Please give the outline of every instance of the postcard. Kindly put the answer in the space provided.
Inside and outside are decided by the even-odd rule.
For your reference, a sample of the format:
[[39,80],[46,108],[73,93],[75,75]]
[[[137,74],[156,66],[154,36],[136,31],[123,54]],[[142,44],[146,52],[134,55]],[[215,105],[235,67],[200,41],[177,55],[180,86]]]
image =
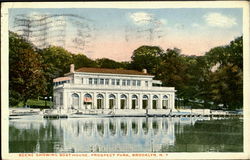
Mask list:
[[244,1],[186,2],[151,2],[143,2],[6,2],[1,5],[1,91],[2,155],[3,159],[146,159],[250,159],[249,141],[249,118],[250,114],[249,105],[250,60],[249,51],[249,3]]

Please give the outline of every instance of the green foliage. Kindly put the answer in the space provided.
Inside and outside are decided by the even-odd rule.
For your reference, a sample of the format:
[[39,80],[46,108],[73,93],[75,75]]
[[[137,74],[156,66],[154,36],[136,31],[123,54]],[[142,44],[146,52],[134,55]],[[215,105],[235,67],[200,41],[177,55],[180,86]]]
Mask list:
[[90,59],[86,56],[82,54],[75,54],[77,55],[73,55],[73,62],[75,66],[75,68],[88,67],[97,67],[97,66],[96,62]]
[[37,53],[36,54],[35,49],[31,44],[14,33],[10,32],[9,41],[9,66],[10,64],[9,71],[9,77],[10,101],[11,106],[18,104],[18,101],[23,101],[25,105],[29,98],[36,98],[40,94],[46,94],[46,81],[43,73],[43,69],[41,61],[42,57]]
[[161,55],[161,60],[159,72],[158,71],[159,76],[158,77],[162,80],[164,85],[169,86],[175,86],[177,90],[179,90],[184,87],[184,83],[187,79],[188,78],[184,73],[186,72],[187,68],[187,64],[184,59],[183,56],[180,55],[180,50],[175,48],[176,49],[168,49],[165,53]]
[[211,87],[210,88],[211,100],[218,104],[223,104],[225,108],[231,109],[242,108],[243,104],[243,40],[242,35],[229,43],[231,44],[224,46],[215,48],[206,53],[205,57],[206,56],[211,64],[218,64],[217,70],[211,73],[210,79],[209,83]]
[[211,97],[214,102],[218,104],[224,104],[224,107],[231,109],[241,108],[239,107],[243,105],[243,73],[241,72],[239,67],[235,65],[230,64],[228,65],[223,67],[218,70],[211,75]]
[[100,58],[102,59],[97,59],[96,62],[98,65],[98,67],[103,68],[111,68],[115,69],[120,68],[125,68],[125,64],[120,62],[117,62],[113,60],[106,58]]
[[[172,86],[176,88],[177,92],[177,97],[182,99],[182,105],[186,106],[191,104],[193,106],[194,101],[198,101],[203,103],[202,108],[210,108],[213,104],[217,105],[222,104],[229,109],[242,108],[243,102],[243,41],[242,36],[230,42],[230,44],[213,48],[203,56],[186,56],[182,55],[180,50],[176,48],[164,51],[158,47],[154,46],[142,46],[135,50],[133,54],[131,63],[126,65],[130,69],[140,70],[146,68],[149,73],[156,75],[156,78],[162,80],[164,86]],[[196,106],[201,106],[198,102]]]
[[132,68],[133,68],[140,71],[143,69],[147,69],[148,73],[154,74],[157,73],[159,61],[161,59],[159,58],[163,51],[160,47],[156,46],[141,46],[133,52],[133,54],[131,58],[132,60],[131,64]]
[[50,68],[52,68],[53,72],[56,72],[58,75],[55,76],[63,76],[63,74],[69,72],[69,67],[73,62],[73,57],[72,53],[68,52],[68,51],[61,47],[53,46],[48,47],[50,48],[46,48],[44,49],[39,52],[43,58],[43,63],[48,64],[50,65],[45,67]]
[[42,56],[42,61],[43,65],[44,75],[46,78],[48,91],[48,95],[52,95],[53,93],[53,80],[54,78],[64,76],[65,73],[69,72],[69,67],[73,62],[73,58],[72,54],[63,48],[61,47],[54,46],[50,46],[50,47],[43,49],[39,50],[39,54]]

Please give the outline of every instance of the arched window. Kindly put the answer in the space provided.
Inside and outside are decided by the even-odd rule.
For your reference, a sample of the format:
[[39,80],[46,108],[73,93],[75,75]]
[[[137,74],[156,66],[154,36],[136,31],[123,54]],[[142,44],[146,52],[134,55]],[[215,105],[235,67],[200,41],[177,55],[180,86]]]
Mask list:
[[115,95],[111,94],[109,96],[110,99],[115,99]]
[[159,96],[155,95],[154,94],[153,99],[158,99],[158,97]]
[[120,96],[121,101],[120,99],[120,108],[123,109],[127,108],[127,96],[123,94]]
[[168,99],[168,97],[169,96],[165,95],[164,94],[163,99]]
[[137,95],[132,95],[132,109],[136,109],[138,105],[138,99]]
[[92,96],[90,94],[86,94],[84,95],[83,104],[85,105],[85,109],[89,109],[92,108]]
[[159,96],[155,95],[154,94],[152,102],[153,108],[153,109],[157,109],[158,103],[158,97]]
[[148,96],[147,95],[143,95],[143,99],[146,99],[144,100],[148,99]]
[[72,100],[71,103],[72,101],[71,106],[71,107],[77,109],[75,108],[79,108],[79,95],[75,93],[74,92],[71,96]]
[[142,100],[142,107],[143,109],[147,109],[148,107],[148,96],[147,95],[143,95]]
[[115,107],[115,95],[111,94],[109,96],[109,109],[114,109]]
[[104,96],[102,94],[98,94],[97,97],[97,109],[103,109],[104,107]]
[[85,94],[84,97],[84,102],[92,102],[92,96],[89,94]]
[[101,94],[98,94],[97,97],[97,99],[103,99],[105,97]]
[[137,95],[132,95],[132,99],[138,99]]
[[127,96],[123,94],[121,95],[121,99],[127,99]]
[[169,99],[167,95],[164,95],[162,101],[162,108],[164,109],[168,109],[169,107],[169,103],[168,105],[169,101],[168,99]]

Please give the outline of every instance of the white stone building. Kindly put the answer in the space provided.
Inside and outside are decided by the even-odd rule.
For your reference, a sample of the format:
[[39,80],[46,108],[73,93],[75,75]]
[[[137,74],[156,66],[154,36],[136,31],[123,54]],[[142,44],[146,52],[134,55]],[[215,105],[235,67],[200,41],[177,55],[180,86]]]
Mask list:
[[147,73],[145,69],[141,72],[133,70],[97,68],[82,68],[75,70],[73,63],[70,67],[70,73],[66,73],[64,77],[60,77],[53,80],[54,84],[54,107],[63,111],[68,111],[77,110],[84,113],[108,113],[112,112],[118,115],[138,115],[147,113],[152,114],[167,114],[170,110],[174,109],[175,91],[174,87],[161,87],[161,81],[157,80],[153,80],[154,76]]

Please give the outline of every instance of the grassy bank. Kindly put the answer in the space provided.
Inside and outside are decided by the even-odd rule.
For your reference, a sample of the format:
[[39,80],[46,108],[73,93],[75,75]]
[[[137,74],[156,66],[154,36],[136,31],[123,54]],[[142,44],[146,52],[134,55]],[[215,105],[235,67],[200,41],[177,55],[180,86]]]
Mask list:
[[[27,106],[28,106],[32,108],[49,108],[53,106],[53,102],[49,101],[44,102],[46,101],[45,100],[33,99],[29,99],[27,102]],[[25,107],[23,102],[21,102],[16,106],[14,106],[20,108]]]

